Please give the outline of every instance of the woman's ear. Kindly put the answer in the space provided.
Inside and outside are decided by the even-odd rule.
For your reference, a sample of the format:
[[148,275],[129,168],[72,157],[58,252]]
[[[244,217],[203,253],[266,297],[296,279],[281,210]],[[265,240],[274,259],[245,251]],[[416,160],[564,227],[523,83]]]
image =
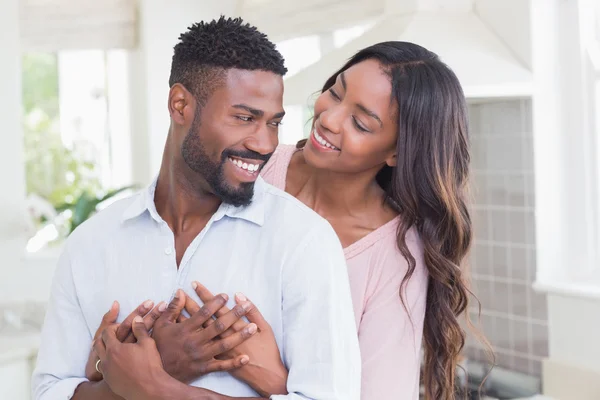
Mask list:
[[385,163],[390,167],[396,167],[397,159],[395,149],[391,156],[386,159]]

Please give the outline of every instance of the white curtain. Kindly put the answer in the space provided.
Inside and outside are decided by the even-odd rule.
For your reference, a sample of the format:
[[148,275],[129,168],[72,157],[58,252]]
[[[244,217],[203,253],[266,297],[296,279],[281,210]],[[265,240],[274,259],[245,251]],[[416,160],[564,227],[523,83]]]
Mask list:
[[134,48],[137,43],[137,0],[20,0],[20,31],[23,51],[53,51],[71,49],[87,49]]

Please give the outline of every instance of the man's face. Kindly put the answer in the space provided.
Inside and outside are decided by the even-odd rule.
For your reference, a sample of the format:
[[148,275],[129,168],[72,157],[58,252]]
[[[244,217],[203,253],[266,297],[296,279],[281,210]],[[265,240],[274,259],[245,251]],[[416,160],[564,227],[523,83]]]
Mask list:
[[182,156],[187,165],[205,179],[213,193],[224,202],[237,206],[248,205],[252,200],[254,184],[262,168],[274,151],[278,143],[278,127],[284,114],[283,105],[283,80],[281,76],[270,72],[231,69],[226,72],[225,84],[216,89],[201,109],[196,109],[194,120],[182,144]]

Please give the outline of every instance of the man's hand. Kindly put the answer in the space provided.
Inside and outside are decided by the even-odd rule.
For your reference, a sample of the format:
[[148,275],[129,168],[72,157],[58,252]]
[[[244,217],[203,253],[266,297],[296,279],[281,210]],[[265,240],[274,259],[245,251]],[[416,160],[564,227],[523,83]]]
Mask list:
[[[122,323],[117,325],[116,335],[120,342],[132,343],[136,340],[131,329],[133,320],[137,316],[141,316],[147,329],[151,329],[160,315],[166,308],[166,304],[162,302],[152,310],[153,301],[147,300],[136,308]],[[115,301],[108,312],[103,317],[101,323],[94,336],[93,343],[100,338],[103,331],[110,326],[114,325],[118,317],[120,307],[119,303]],[[96,364],[98,357],[92,348],[85,368],[86,378],[92,381],[98,381],[102,380],[102,375],[96,369]]]
[[100,361],[99,368],[104,376],[104,380],[113,392],[127,400],[148,399],[160,392],[159,388],[171,379],[164,370],[155,342],[149,336],[143,320],[139,315],[133,319],[133,333],[138,343],[122,343],[117,336],[118,326],[112,325],[105,329],[101,335],[100,339],[95,341],[93,350],[98,354]]
[[250,361],[247,354],[241,354],[225,359],[216,359],[217,356],[234,348],[254,335],[257,331],[257,324],[249,324],[244,328],[225,338],[218,337],[247,313],[250,308],[251,304],[247,302],[236,306],[233,310],[223,314],[209,326],[204,327],[205,322],[210,321],[215,313],[227,303],[227,297],[224,293],[216,296],[202,307],[192,316],[181,323],[177,322],[186,303],[186,295],[180,288],[166,310],[156,322],[152,334],[163,362],[164,368],[171,376],[183,383],[188,383],[208,373],[219,371],[226,371],[242,367]]
[[[281,360],[279,350],[272,329],[255,305],[253,303],[247,312],[246,317],[250,323],[256,323],[259,332],[250,339],[230,350],[217,356],[218,359],[234,359],[243,354],[248,355],[250,360],[248,364],[241,368],[229,371],[233,376],[246,382],[258,393],[263,397],[269,397],[276,394],[287,394],[287,383],[288,371]],[[194,282],[193,287],[203,303],[207,304],[215,298],[211,292],[198,282]],[[239,319],[229,329],[222,333],[221,337],[226,338],[246,329],[248,325],[243,319]],[[189,314],[193,316],[201,309],[197,303],[187,295],[185,308]],[[235,298],[237,305],[249,303],[244,295],[238,293]],[[215,313],[219,317],[225,315],[231,311],[225,306]],[[208,320],[204,325],[209,326],[214,324],[213,320]]]

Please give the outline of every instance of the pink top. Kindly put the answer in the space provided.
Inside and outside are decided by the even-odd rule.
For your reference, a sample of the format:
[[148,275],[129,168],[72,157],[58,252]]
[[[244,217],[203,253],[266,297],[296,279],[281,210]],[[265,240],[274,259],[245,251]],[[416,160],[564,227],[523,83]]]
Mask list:
[[[412,228],[407,234],[406,240],[409,249],[416,261],[416,268],[406,287],[405,299],[409,313],[406,312],[399,295],[400,285],[407,271],[408,264],[398,249],[396,231],[398,222],[396,218],[344,249],[347,262],[362,359],[362,400],[410,400],[419,398],[420,353],[427,292],[428,276],[423,259],[423,247],[416,231]],[[280,145],[261,173],[266,182],[285,191],[287,170],[296,146]]]

